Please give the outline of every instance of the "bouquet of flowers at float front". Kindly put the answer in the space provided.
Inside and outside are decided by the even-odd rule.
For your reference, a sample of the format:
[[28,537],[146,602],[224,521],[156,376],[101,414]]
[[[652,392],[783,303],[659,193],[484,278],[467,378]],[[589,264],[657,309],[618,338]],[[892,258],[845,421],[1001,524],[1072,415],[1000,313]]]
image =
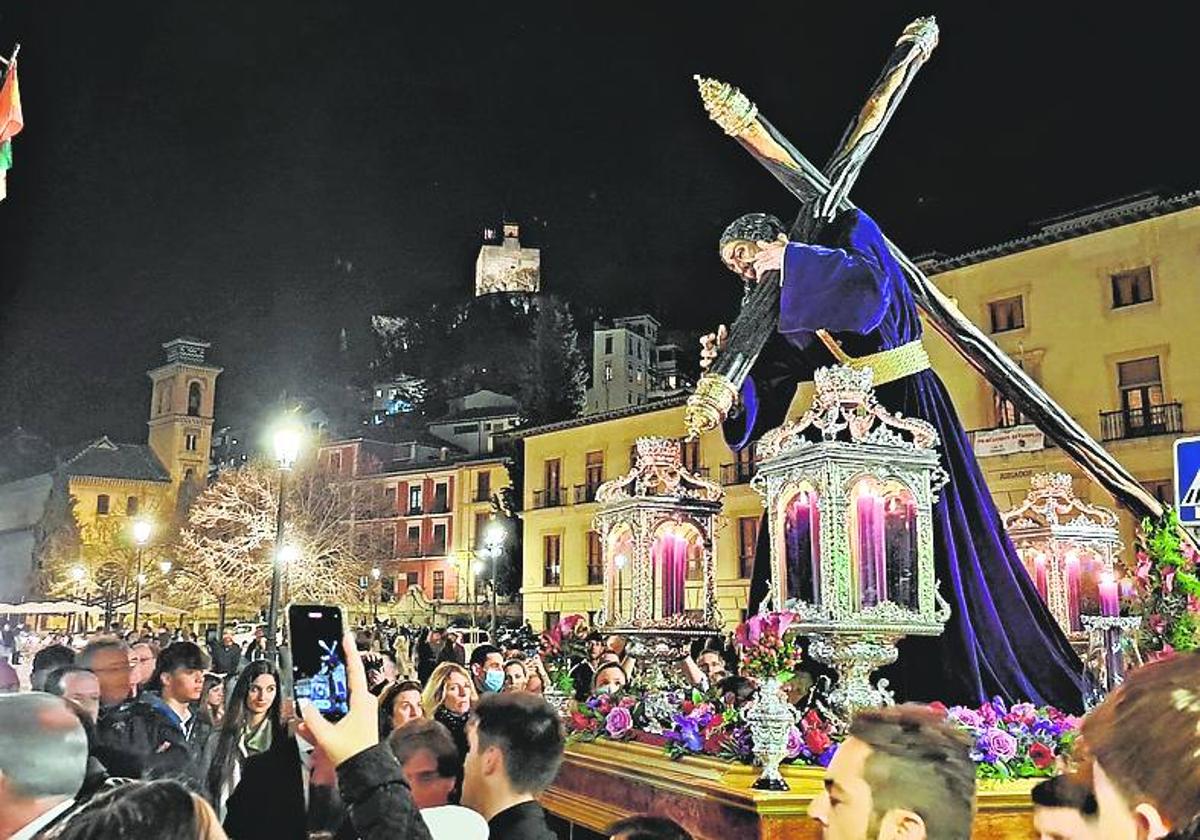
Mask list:
[[576,663],[586,657],[585,646],[586,637],[589,631],[586,616],[576,614],[564,617],[552,628],[541,635],[539,643],[540,657],[547,670],[555,689],[568,695],[574,692],[574,682],[571,676],[571,670]]
[[932,706],[944,712],[951,723],[968,734],[973,741],[971,756],[976,763],[979,779],[1035,778],[1052,776],[1058,772],[1058,759],[1068,755],[1078,735],[1080,719],[1052,707],[1038,707],[1028,703],[1017,703],[1008,708],[998,697],[976,709],[963,706],[947,708],[938,702]]
[[799,645],[787,638],[787,632],[795,617],[792,613],[782,612],[756,614],[736,628],[735,639],[740,649],[740,675],[762,679],[777,679],[781,684],[791,680],[801,657]]

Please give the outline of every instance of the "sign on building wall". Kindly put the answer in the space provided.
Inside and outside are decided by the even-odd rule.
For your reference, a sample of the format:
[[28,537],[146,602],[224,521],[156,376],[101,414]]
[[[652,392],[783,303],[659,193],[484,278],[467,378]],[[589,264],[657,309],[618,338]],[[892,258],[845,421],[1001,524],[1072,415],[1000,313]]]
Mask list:
[[1005,428],[980,431],[974,433],[973,445],[977,457],[985,457],[1043,450],[1045,446],[1045,435],[1034,425],[1021,425]]
[[1176,505],[1181,523],[1193,527],[1200,527],[1200,437],[1176,439],[1174,447]]

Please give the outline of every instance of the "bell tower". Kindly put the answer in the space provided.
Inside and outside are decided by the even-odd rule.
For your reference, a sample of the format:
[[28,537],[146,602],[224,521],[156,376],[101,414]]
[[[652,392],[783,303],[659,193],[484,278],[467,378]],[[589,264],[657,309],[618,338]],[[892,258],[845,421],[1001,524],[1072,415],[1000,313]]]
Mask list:
[[206,363],[206,353],[211,345],[201,339],[181,337],[162,344],[166,359],[164,364],[147,372],[153,383],[148,427],[150,448],[170,474],[174,486],[178,489],[184,481],[203,483],[207,475],[214,413],[215,382],[222,369]]

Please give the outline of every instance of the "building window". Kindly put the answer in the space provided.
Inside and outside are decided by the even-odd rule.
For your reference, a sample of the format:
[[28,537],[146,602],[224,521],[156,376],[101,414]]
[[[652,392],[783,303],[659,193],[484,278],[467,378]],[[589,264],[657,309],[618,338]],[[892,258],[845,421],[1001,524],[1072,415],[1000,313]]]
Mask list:
[[433,513],[444,513],[448,511],[448,484],[443,482],[435,485],[435,494],[433,504]]
[[187,413],[190,416],[199,416],[201,403],[201,385],[197,382],[192,382],[189,387]]
[[604,353],[607,355],[611,355],[613,352],[613,335],[606,335],[604,341]]
[[106,494],[98,494],[96,502],[96,513],[99,515],[106,515],[109,513],[110,497]]
[[442,523],[434,524],[433,531],[433,542],[432,549],[434,554],[441,555],[445,553],[446,547],[446,537],[447,529],[446,524]]
[[991,325],[991,332],[996,333],[1019,329],[1025,326],[1023,310],[1023,300],[1020,296],[1009,298],[988,303]]
[[474,532],[474,543],[476,550],[480,550],[484,547],[487,537],[487,528],[492,515],[491,513],[483,512],[475,513]]
[[406,544],[404,553],[410,556],[418,556],[420,549],[420,527],[415,525],[408,525],[406,533]]
[[186,451],[193,452],[197,451],[197,435],[193,433],[189,433],[185,435],[185,447]]
[[126,514],[129,516],[134,516],[138,513],[139,501],[138,497],[134,496],[127,497],[126,510]]
[[433,571],[432,598],[435,600],[443,600],[445,597],[445,575],[444,571],[438,570]]
[[418,572],[409,572],[405,574],[405,582],[406,588],[419,587],[420,575]]
[[742,517],[738,518],[739,561],[740,577],[748,579],[752,577],[759,531],[760,517]]
[[1125,419],[1127,431],[1132,431],[1153,425],[1154,419],[1153,407],[1164,403],[1164,397],[1159,358],[1155,356],[1118,363],[1118,382],[1121,395],[1121,406]]
[[548,611],[544,613],[544,630],[549,631],[556,627],[560,621],[561,612],[557,611]]
[[611,382],[613,378],[613,367],[611,361],[606,361],[604,368],[604,382]]
[[561,476],[561,459],[549,459],[544,462],[544,483],[547,506],[553,507],[561,504],[561,490],[560,486]]
[[1112,298],[1112,305],[1114,309],[1146,302],[1153,300],[1153,287],[1150,266],[1144,266],[1133,270],[1118,273],[1111,276]]
[[387,486],[384,490],[384,503],[386,511],[390,514],[395,512],[396,492],[396,486]]
[[587,581],[589,585],[598,585],[603,583],[603,570],[600,533],[594,531],[588,531],[587,538]]
[[1163,505],[1175,505],[1173,480],[1168,478],[1164,479],[1150,480],[1142,482],[1142,486]]
[[477,474],[477,481],[475,501],[487,501],[490,497],[490,471],[482,471]]
[[335,451],[330,454],[329,459],[329,467],[330,471],[336,474],[340,474],[342,470],[342,453],[339,451]]
[[604,451],[595,451],[586,453],[585,470],[586,501],[594,501],[596,491],[603,481],[604,459]]
[[[194,477],[195,473],[193,468],[190,467],[185,470],[184,477],[184,482],[192,481]],[[243,456],[243,460],[246,458]]]
[[421,515],[422,493],[422,487],[419,485],[409,487],[408,511],[409,515]]
[[561,586],[561,570],[560,535],[544,535],[543,545],[544,586]]
[[[1008,428],[1029,423],[1027,416],[1020,412],[1012,402],[998,391],[992,390],[994,417],[994,428]],[[1040,361],[1033,358],[1026,358],[1015,359],[1018,366],[1028,374],[1036,382],[1040,382]]]

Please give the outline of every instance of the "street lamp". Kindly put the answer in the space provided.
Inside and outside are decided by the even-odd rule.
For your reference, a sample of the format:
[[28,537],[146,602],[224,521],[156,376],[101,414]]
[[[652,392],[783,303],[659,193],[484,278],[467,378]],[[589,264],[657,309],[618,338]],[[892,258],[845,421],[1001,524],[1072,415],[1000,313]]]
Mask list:
[[132,526],[133,539],[137,547],[136,556],[135,596],[134,600],[133,627],[135,634],[139,625],[141,588],[146,579],[142,571],[142,565],[143,551],[150,538],[153,528],[152,524],[148,519],[136,519]]
[[372,582],[372,623],[375,628],[378,624],[378,618],[379,584],[382,570],[378,567],[373,567],[370,571]]
[[[81,602],[81,591],[83,582],[86,576],[86,571],[82,565],[76,565],[70,570],[70,575],[75,585],[75,598],[76,602]],[[82,615],[78,622],[82,628],[86,631],[86,615]],[[68,628],[69,632],[75,632],[69,623]]]
[[274,559],[267,625],[268,641],[268,653],[274,661],[277,646],[276,637],[283,568],[288,559],[285,555],[287,548],[283,543],[285,520],[285,494],[287,473],[293,468],[299,456],[302,440],[302,432],[298,426],[287,421],[278,427],[273,436],[274,450],[279,472],[279,480],[276,539],[275,544],[277,548]]
[[491,613],[489,630],[491,639],[495,640],[497,627],[497,570],[498,560],[503,551],[503,546],[506,536],[505,528],[497,522],[493,521],[485,531],[485,552],[491,557]]
[[482,560],[475,560],[471,566],[472,571],[470,593],[469,592],[472,608],[472,627],[478,627],[477,612],[477,584],[478,576],[482,574],[485,569],[485,565]]

